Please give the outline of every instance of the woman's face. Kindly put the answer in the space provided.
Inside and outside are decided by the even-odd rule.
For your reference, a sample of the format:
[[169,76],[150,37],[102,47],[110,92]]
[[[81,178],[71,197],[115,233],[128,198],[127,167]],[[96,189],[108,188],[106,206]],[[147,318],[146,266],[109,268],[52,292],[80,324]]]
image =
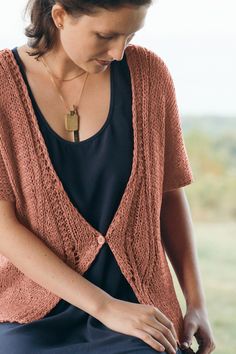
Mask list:
[[96,14],[90,15],[83,15],[76,19],[68,15],[59,4],[53,5],[52,14],[53,19],[57,27],[60,22],[63,26],[63,29],[59,29],[59,36],[58,45],[59,51],[63,51],[70,60],[87,72],[94,73],[105,70],[108,66],[102,66],[96,62],[96,59],[105,61],[122,60],[124,51],[136,32],[142,28],[144,24],[144,20],[149,6],[127,6],[111,11],[100,8]]

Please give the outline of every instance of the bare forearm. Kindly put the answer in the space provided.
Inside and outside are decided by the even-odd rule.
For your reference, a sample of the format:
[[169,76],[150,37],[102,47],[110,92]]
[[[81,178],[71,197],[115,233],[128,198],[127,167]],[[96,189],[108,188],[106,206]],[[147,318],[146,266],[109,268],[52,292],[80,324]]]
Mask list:
[[194,239],[192,222],[189,205],[183,189],[179,187],[179,189],[164,195],[162,206],[161,215],[162,238],[166,251],[174,269],[185,297],[187,306],[190,307],[200,307],[205,306],[205,297],[202,285],[197,256],[195,241]]
[[112,297],[107,293],[96,286],[66,264],[53,252],[34,234],[21,223],[11,221],[3,226],[1,224],[0,235],[0,253],[6,257],[22,272],[34,281],[58,296],[70,303],[95,317],[103,303]]

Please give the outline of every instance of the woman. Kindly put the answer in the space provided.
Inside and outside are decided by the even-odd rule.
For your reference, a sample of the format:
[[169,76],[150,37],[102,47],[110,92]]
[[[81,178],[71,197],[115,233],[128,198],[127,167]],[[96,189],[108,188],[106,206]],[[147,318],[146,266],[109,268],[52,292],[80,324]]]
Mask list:
[[[154,53],[139,46],[128,45],[135,33],[142,28],[147,11],[152,3],[148,0],[113,1],[33,0],[28,5],[31,21],[25,33],[31,40],[25,45],[1,51],[0,160],[1,165],[0,210],[1,295],[0,300],[0,353],[62,353],[183,353],[189,350],[194,334],[199,344],[199,354],[208,354],[214,350],[214,341],[208,318],[190,226],[190,216],[182,187],[192,182],[193,178],[184,146],[171,76],[163,61]],[[183,320],[167,264],[164,248],[170,257],[186,299],[187,310]]]

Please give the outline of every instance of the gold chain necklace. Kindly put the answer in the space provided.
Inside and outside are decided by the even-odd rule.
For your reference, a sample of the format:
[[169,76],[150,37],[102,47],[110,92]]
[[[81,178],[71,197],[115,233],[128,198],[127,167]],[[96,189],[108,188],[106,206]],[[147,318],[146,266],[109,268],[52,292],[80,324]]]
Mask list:
[[64,82],[71,81],[85,74],[85,72],[84,72],[82,73],[81,73],[74,77],[69,79],[62,79],[58,78],[55,74],[53,74],[54,78],[55,78],[59,80]]
[[[69,111],[65,116],[65,120],[64,122],[66,131],[70,131],[69,132],[73,131],[74,133],[74,141],[77,142],[79,141],[79,119],[80,117],[78,111],[78,105],[73,104],[73,109],[70,109],[65,101],[59,88],[56,83],[50,70],[43,57],[41,57],[42,62],[44,65],[46,69],[53,84],[57,90],[60,98],[68,111]],[[85,83],[88,77],[88,73],[87,73],[83,84],[79,98],[79,103],[85,84]],[[77,75],[80,76],[86,73],[84,73]],[[73,79],[68,79],[70,80],[63,80],[65,81],[69,81]]]

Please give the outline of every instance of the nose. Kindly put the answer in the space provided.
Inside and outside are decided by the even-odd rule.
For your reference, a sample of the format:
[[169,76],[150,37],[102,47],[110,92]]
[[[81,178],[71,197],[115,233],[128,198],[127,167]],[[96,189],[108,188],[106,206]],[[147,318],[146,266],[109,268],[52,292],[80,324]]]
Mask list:
[[111,56],[114,60],[121,61],[123,59],[125,48],[126,50],[127,44],[125,40],[125,44],[122,40],[120,41],[116,41],[118,42],[114,43],[112,48],[110,48],[109,53],[108,52],[110,58]]

